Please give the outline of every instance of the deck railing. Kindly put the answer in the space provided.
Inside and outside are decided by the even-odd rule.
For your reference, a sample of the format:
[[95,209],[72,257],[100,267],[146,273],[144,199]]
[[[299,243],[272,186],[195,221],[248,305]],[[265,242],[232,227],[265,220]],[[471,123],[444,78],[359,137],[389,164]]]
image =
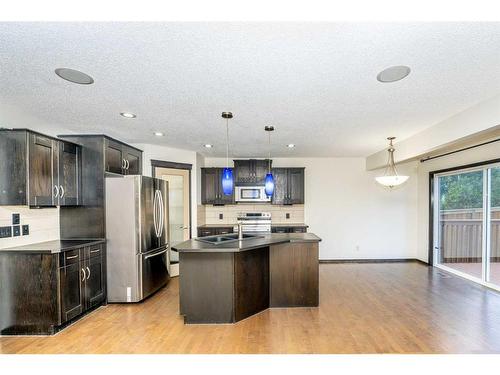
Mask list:
[[[444,210],[440,212],[441,240],[441,263],[474,263],[481,262],[482,254],[482,231],[483,209],[464,209],[462,210]],[[500,207],[496,207],[491,209],[491,230],[490,235],[491,243],[490,258],[492,262],[500,262]]]

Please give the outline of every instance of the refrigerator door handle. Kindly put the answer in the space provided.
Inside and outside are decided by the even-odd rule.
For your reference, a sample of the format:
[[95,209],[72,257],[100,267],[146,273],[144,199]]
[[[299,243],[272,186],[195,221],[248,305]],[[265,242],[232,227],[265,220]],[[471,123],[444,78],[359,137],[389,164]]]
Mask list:
[[153,216],[155,233],[158,238],[158,217],[157,219],[158,213],[157,200],[158,198],[156,190],[155,192],[153,202]]
[[157,190],[158,194],[159,202],[160,213],[159,226],[159,233],[158,237],[161,237],[163,233],[164,227],[164,205],[163,198],[162,194],[160,190]]

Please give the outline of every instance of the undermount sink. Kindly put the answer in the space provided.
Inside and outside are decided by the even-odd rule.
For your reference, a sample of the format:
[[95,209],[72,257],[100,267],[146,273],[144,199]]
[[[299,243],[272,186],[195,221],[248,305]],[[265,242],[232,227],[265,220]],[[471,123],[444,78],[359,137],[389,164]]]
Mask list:
[[[239,241],[237,232],[232,234],[229,234],[212,236],[197,238],[195,239],[198,241],[213,244],[218,244]],[[244,233],[242,239],[244,240],[248,239],[261,238],[262,236],[252,234],[248,234]]]

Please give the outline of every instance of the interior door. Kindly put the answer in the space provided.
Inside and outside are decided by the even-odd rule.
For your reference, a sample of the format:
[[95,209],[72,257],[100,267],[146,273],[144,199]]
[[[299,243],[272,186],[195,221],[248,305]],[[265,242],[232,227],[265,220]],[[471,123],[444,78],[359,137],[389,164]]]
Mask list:
[[150,177],[142,176],[140,177],[135,177],[140,193],[140,242],[140,247],[139,252],[144,253],[156,249],[160,247],[160,242],[158,236],[159,210],[157,200],[155,197],[155,188],[154,179]]
[[59,173],[59,204],[63,206],[66,205],[78,205],[81,187],[80,185],[81,161],[81,148],[73,144],[65,142],[59,142],[59,161],[58,165]]
[[48,137],[44,137],[30,132],[29,139],[29,205],[34,206],[54,206],[57,202],[57,191],[58,187],[57,174],[57,165],[58,159],[56,150],[57,146],[57,142]]
[[[165,168],[155,167],[155,176],[168,182],[168,225],[169,237],[168,242],[171,247],[178,243],[188,240],[190,236],[190,175],[189,170],[185,169]],[[210,179],[205,179],[205,183],[216,183],[212,169],[208,169],[205,177],[210,176]],[[178,253],[174,251],[169,251],[169,259],[170,263],[174,263],[178,262]]]

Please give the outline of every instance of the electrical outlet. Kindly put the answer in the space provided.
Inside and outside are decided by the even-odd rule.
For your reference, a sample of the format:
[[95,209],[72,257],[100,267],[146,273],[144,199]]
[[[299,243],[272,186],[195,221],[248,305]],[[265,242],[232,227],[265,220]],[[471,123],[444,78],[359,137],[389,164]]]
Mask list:
[[290,213],[286,213],[286,219],[290,219]]
[[6,226],[4,227],[0,227],[0,238],[3,238],[12,237],[12,227],[10,226]]
[[29,225],[22,225],[22,233],[23,237],[25,235],[29,235]]
[[19,225],[16,225],[12,227],[13,229],[13,236],[20,236],[21,234],[21,229]]
[[19,225],[20,223],[20,214],[18,213],[13,213],[12,216],[12,225]]
[[219,219],[222,220],[223,220],[223,215],[221,212],[219,215]]

